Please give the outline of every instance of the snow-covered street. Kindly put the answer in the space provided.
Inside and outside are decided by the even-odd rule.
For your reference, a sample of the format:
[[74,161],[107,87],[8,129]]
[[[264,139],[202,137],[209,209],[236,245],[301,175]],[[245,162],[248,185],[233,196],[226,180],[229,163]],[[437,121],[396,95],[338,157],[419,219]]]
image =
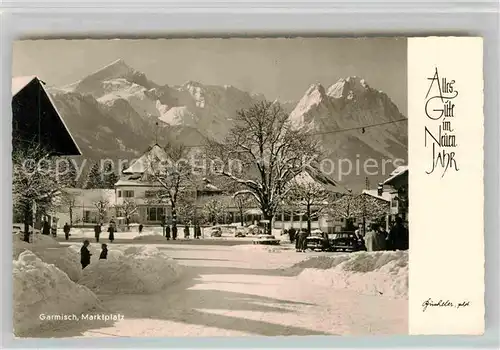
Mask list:
[[262,246],[218,244],[212,240],[194,242],[156,243],[131,242],[114,244],[110,248],[124,250],[133,246],[154,246],[174,259],[186,269],[181,279],[154,294],[97,294],[103,309],[100,313],[123,315],[123,319],[114,321],[69,321],[30,332],[29,337],[139,337],[263,335],[268,336],[295,335],[352,335],[375,334],[407,334],[407,297],[391,298],[381,294],[375,295],[352,290],[347,287],[334,288],[326,283],[306,282],[303,269],[290,267],[317,253],[297,253],[291,249],[270,250]]

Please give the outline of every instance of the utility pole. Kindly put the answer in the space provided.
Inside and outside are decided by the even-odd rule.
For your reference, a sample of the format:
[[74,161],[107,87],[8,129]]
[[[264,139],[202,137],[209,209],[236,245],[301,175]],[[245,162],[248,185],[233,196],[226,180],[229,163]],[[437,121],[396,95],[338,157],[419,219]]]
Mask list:
[[[360,194],[362,195],[363,213],[363,232],[366,236],[366,205],[365,196],[364,194]],[[365,177],[365,186],[366,190],[369,190],[369,182],[368,177]]]

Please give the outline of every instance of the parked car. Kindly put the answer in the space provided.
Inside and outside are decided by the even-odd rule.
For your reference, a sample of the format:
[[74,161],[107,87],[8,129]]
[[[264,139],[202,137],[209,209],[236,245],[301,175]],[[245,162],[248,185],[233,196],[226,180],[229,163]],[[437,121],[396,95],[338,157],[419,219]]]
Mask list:
[[279,245],[280,244],[280,240],[275,238],[276,237],[272,235],[268,235],[260,234],[262,235],[258,235],[257,238],[253,240],[253,244],[275,245]]
[[316,251],[325,251],[329,250],[329,245],[327,240],[323,237],[318,235],[313,235],[315,236],[310,236],[306,238],[306,248],[309,249]]
[[222,229],[219,227],[213,227],[211,228],[210,229],[210,236],[213,237],[222,237]]
[[247,226],[248,234],[254,235],[261,234],[261,230],[260,227],[254,224],[250,224],[252,225]]
[[354,233],[350,232],[341,232],[337,233],[329,234],[330,251],[341,251],[352,252],[360,250],[359,243],[357,238]]
[[248,230],[244,227],[238,227],[236,228],[235,237],[246,237]]

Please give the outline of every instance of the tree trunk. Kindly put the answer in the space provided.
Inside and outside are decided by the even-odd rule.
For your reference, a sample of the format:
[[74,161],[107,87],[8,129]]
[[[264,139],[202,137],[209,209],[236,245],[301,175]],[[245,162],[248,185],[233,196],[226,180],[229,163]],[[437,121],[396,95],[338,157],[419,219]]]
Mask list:
[[269,214],[265,213],[263,213],[264,220],[266,220],[266,231],[265,231],[267,235],[272,235],[272,222],[274,215]]
[[243,212],[243,208],[240,208],[240,220],[241,226],[244,226],[244,221]]
[[[24,235],[23,240],[28,243],[29,243],[29,225],[32,220],[32,214],[30,209],[28,208],[27,207],[24,211]],[[34,222],[33,225],[34,227]]]
[[307,232],[309,236],[311,233],[311,206],[308,202],[306,209],[307,223]]
[[171,202],[172,221],[172,229],[173,239],[176,239],[177,225],[177,209],[174,202]]
[[73,221],[73,209],[70,205],[69,210],[70,226],[71,227],[72,227]]

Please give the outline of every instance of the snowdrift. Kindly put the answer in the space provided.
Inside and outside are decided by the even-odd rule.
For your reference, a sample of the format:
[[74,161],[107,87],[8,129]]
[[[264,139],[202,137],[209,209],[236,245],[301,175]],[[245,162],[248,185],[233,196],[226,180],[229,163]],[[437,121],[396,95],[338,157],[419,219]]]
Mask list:
[[139,241],[150,242],[166,242],[166,237],[164,237],[161,233],[157,233],[150,231],[146,232],[144,232],[134,237],[133,240]]
[[147,246],[145,247],[131,247],[125,250],[124,255],[116,259],[104,260],[99,260],[92,263],[83,270],[83,277],[77,282],[100,294],[123,294],[152,293],[160,291],[179,278],[183,271],[181,267],[172,259],[156,248]]
[[408,298],[408,251],[384,251],[382,252],[361,252],[331,256],[326,256],[314,257],[294,265],[291,269],[306,269],[299,274],[298,278],[303,280],[306,283],[311,283],[331,287],[337,289],[348,289],[359,293],[373,295],[380,295],[398,298]]
[[13,258],[16,259],[18,258],[19,254],[26,250],[36,251],[40,248],[51,248],[60,247],[60,243],[50,236],[45,235],[37,234],[35,236],[34,242],[28,243],[23,240],[24,235],[22,233],[13,234]]
[[17,336],[26,336],[31,331],[43,327],[49,327],[55,323],[68,321],[52,321],[42,320],[43,315],[79,314],[93,310],[102,309],[95,294],[87,288],[71,281],[66,274],[55,266],[44,262],[30,251],[23,251],[13,263],[13,283],[14,305],[13,315],[14,331]]

